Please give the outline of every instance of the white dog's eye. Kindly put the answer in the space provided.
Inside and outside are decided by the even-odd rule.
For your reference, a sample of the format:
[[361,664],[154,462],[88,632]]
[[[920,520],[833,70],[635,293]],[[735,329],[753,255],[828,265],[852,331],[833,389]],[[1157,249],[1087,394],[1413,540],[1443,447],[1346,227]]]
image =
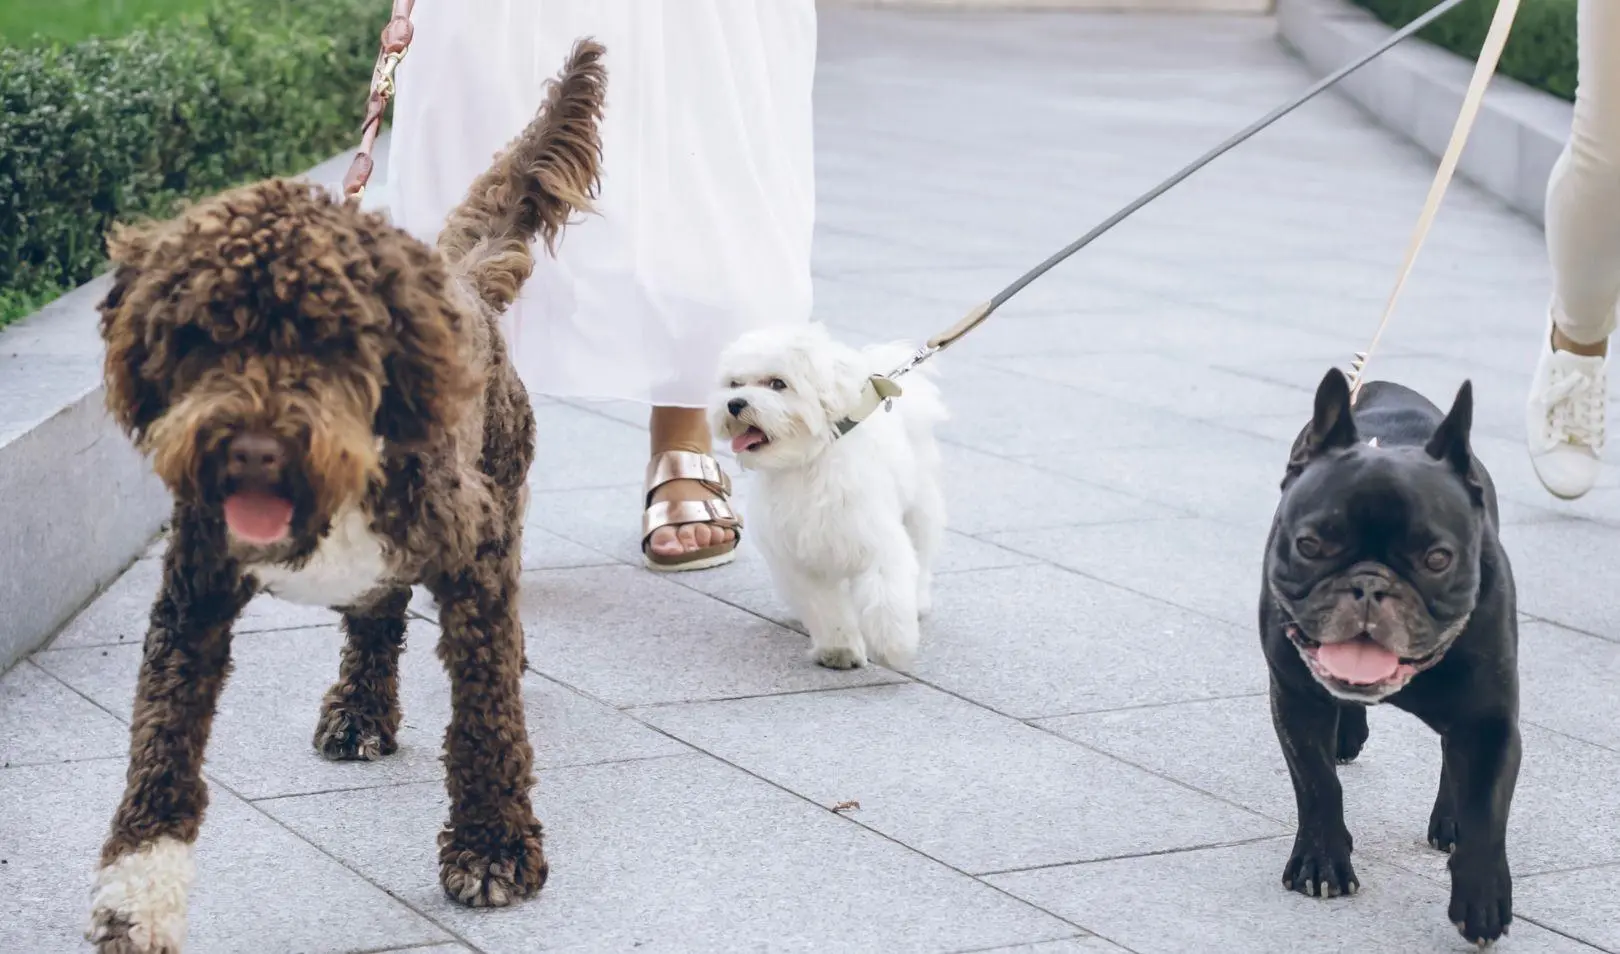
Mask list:
[[772,390],[781,391],[786,390],[788,386],[785,381],[779,378],[772,378],[768,383]]
[[739,389],[744,386],[743,382],[739,380],[731,380],[728,385],[730,389]]

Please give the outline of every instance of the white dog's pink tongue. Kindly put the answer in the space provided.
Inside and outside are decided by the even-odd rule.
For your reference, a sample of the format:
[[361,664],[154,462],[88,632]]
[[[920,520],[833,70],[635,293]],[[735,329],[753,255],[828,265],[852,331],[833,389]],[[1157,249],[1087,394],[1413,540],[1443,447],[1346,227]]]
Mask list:
[[1380,683],[1394,676],[1399,666],[1398,655],[1364,637],[1342,643],[1321,645],[1316,654],[1317,661],[1333,676],[1347,683],[1358,685],[1370,685]]
[[759,429],[751,427],[749,429],[733,438],[731,446],[734,453],[742,453],[766,442],[766,437]]
[[279,542],[288,534],[293,513],[293,503],[272,495],[258,492],[245,492],[231,495],[224,503],[224,513],[228,528],[235,536],[250,543],[267,544]]

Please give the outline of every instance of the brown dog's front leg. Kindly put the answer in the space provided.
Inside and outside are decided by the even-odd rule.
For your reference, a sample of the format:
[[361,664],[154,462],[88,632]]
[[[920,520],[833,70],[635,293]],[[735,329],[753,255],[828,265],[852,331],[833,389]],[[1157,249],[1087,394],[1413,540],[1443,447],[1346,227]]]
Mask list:
[[451,899],[473,907],[503,906],[538,892],[547,877],[540,824],[534,817],[529,792],[533,784],[531,747],[527,737],[522,697],[523,637],[516,604],[518,567],[515,553],[481,554],[476,565],[444,579],[434,588],[441,607],[442,635],[438,650],[450,677],[453,710],[446,738],[447,787],[451,803],[449,823],[439,837],[442,886]]
[[229,671],[230,626],[250,596],[231,562],[199,541],[199,531],[177,518],[175,535],[166,558],[161,589],[152,609],[134,704],[126,790],[102,851],[93,894],[91,923],[86,936],[104,954],[179,954],[186,931],[186,903],[193,870],[192,849],[207,803],[207,790],[200,771],[218,696]]
[[346,637],[338,682],[326,693],[314,737],[314,746],[325,758],[341,761],[372,761],[397,751],[397,733],[401,717],[398,696],[399,657],[404,646],[407,609],[411,595],[410,589],[404,587],[391,591],[368,610],[344,612],[343,620]]

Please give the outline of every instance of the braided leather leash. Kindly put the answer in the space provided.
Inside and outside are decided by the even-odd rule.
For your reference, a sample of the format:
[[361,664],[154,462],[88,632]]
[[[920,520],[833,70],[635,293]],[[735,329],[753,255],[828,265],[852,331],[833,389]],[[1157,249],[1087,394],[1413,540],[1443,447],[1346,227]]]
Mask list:
[[373,151],[388,104],[395,94],[395,71],[407,52],[414,33],[411,17],[415,0],[393,0],[391,16],[381,33],[380,49],[367,100],[359,147],[343,180],[342,188],[347,201],[357,205],[363,197],[374,168]]
[[[844,436],[881,407],[886,409],[902,391],[896,380],[961,339],[1032,282],[1225,153],[1329,89],[1399,43],[1418,32],[1467,0],[1441,0],[1433,8],[1393,33],[1382,43],[1233,135],[1117,211],[1093,229],[1018,278],[987,301],[977,305],[953,325],[933,336],[904,364],[886,374],[871,376],[856,410],[837,424],[838,437]],[[1352,361],[1352,396],[1358,395],[1363,370],[1387,323],[1434,218],[1470,132],[1488,81],[1494,73],[1520,0],[1500,0],[1448,148],[1410,242],[1407,257],[1371,345]]]

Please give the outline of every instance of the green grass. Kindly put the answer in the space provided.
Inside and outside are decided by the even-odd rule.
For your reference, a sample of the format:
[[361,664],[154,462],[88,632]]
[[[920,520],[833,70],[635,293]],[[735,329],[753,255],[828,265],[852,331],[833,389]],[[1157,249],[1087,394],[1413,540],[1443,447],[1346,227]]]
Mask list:
[[207,7],[209,0],[3,0],[0,4],[0,42],[15,45],[33,45],[41,41],[70,43],[93,36],[106,37],[123,35],[150,19],[174,19],[185,14],[200,12]]

